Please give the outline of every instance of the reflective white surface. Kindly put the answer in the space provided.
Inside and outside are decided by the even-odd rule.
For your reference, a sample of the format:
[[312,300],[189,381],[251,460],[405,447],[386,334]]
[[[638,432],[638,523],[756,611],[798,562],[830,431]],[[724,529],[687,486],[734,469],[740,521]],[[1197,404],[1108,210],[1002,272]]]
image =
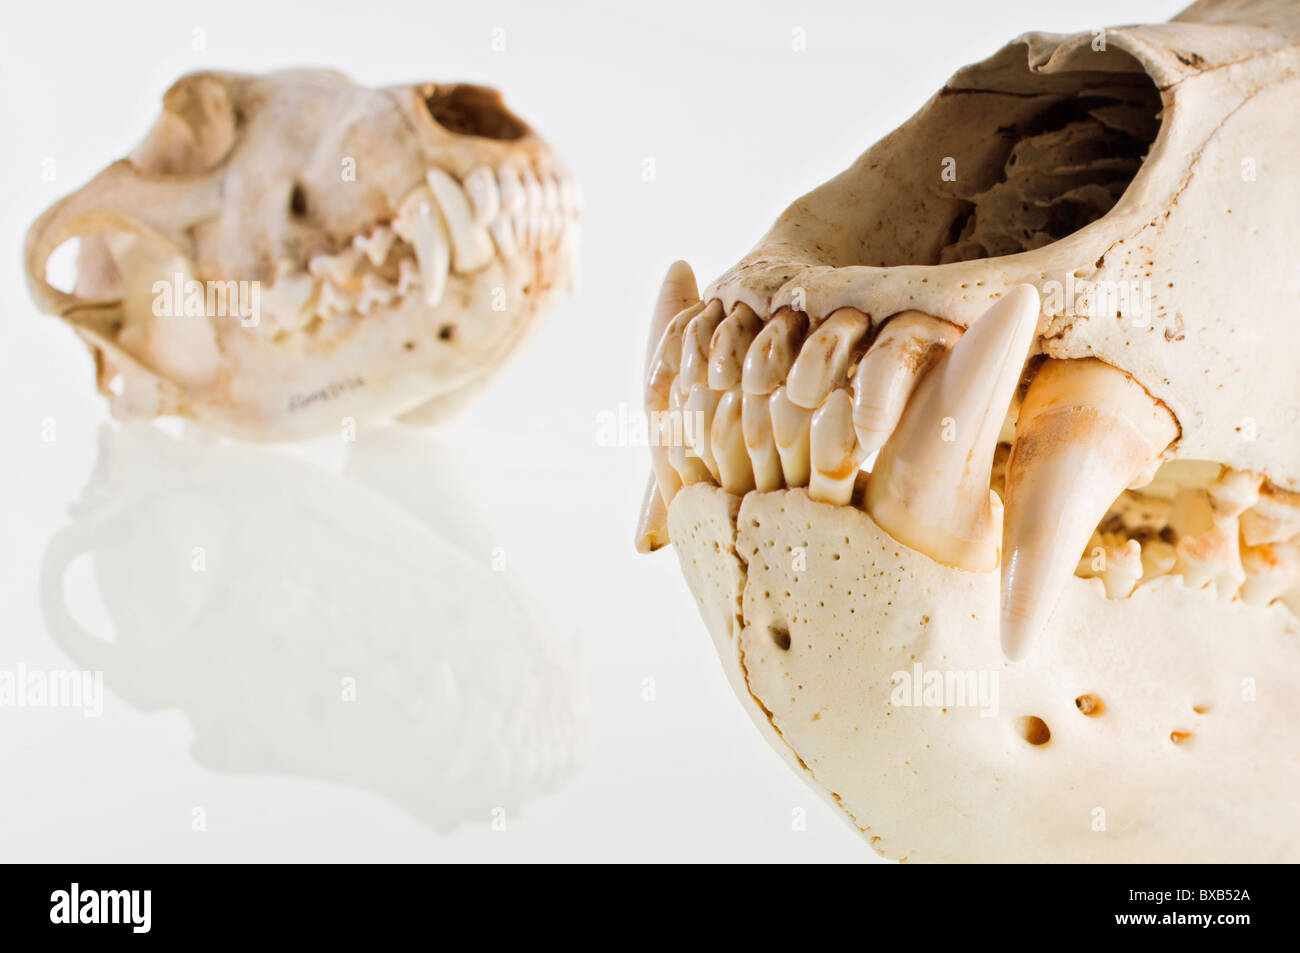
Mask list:
[[[103,714],[91,719],[75,708],[0,707],[0,860],[871,860],[872,853],[766,746],[732,697],[671,551],[639,558],[630,539],[649,464],[643,447],[606,439],[600,423],[636,409],[648,308],[668,262],[684,256],[704,282],[740,257],[791,199],[829,177],[922,104],[952,71],[1030,27],[1062,31],[1171,15],[1181,4],[1015,2],[911,9],[883,3],[816,5],[660,3],[595,14],[584,4],[344,4],[335,9],[259,3],[18,5],[0,23],[0,94],[5,97],[0,363],[0,514],[0,671],[102,670]],[[434,434],[393,427],[287,448],[238,447],[174,425],[125,427],[108,421],[85,349],[60,322],[34,313],[18,267],[22,235],[34,215],[132,146],[156,113],[161,92],[184,71],[331,64],[368,83],[461,78],[493,84],[567,159],[586,191],[582,294],[554,312],[532,343],[464,417]],[[794,30],[805,31],[807,50],[792,50]]]

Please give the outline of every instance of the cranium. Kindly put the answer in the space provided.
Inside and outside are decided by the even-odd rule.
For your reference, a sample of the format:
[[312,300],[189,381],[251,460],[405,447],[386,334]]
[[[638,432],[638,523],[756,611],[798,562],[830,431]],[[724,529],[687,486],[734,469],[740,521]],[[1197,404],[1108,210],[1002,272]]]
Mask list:
[[[642,550],[672,543],[736,692],[769,742],[885,856],[904,860],[1295,860],[1300,857],[1297,673],[1300,669],[1300,391],[1293,365],[1300,348],[1300,176],[1296,171],[1300,13],[1294,3],[1209,0],[1166,23],[1071,36],[1029,33],[956,76],[924,109],[833,180],[792,204],[757,247],[699,296],[688,267],[672,266],[655,311],[647,370],[653,474],[637,537]],[[1146,289],[1140,307],[1070,305],[1071,289],[1132,289]]]
[[[139,147],[43,214],[29,232],[25,254],[31,292],[42,309],[68,319],[94,352],[100,386],[119,417],[177,414],[247,440],[304,438],[355,421],[406,414],[430,421],[461,404],[514,352],[573,272],[580,201],[575,183],[549,148],[486,87],[433,84],[369,90],[332,71],[290,71],[261,76],[203,72],[180,79],[165,95],[162,114]],[[73,237],[82,240],[75,293],[59,291],[46,281],[46,261],[55,248]]]

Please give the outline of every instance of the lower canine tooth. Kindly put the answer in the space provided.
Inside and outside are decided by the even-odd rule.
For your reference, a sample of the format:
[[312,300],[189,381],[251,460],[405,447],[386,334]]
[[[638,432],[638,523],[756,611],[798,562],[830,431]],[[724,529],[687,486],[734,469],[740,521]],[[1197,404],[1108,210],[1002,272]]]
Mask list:
[[1126,373],[1094,359],[1048,360],[1039,367],[1021,406],[1007,471],[1002,561],[1002,644],[1009,659],[1020,659],[1045,626],[1059,596],[1091,534],[1118,495],[1149,469],[1179,433],[1173,416]]
[[837,388],[812,415],[810,429],[811,474],[808,493],[811,498],[832,504],[845,505],[850,502],[858,469],[865,456],[858,443],[853,424],[853,406],[847,390]]
[[788,398],[784,387],[779,387],[770,395],[769,404],[773,436],[781,463],[786,485],[790,487],[806,486],[810,478],[810,461],[809,434],[812,412],[791,402]]
[[708,369],[708,385],[716,390],[728,390],[741,384],[745,357],[754,340],[763,327],[763,321],[743,302],[737,304],[730,315],[719,324],[712,339]]
[[468,199],[458,183],[451,176],[439,169],[435,168],[427,171],[426,179],[440,209],[446,224],[453,251],[453,266],[458,273],[470,272],[486,266],[493,259],[493,243],[486,228],[476,223]]
[[866,315],[852,308],[841,308],[832,313],[805,341],[791,370],[786,385],[787,396],[794,403],[811,410],[820,406],[830,392],[844,381],[853,350],[870,329],[870,322]]
[[[873,520],[896,539],[942,563],[967,570],[988,571],[997,566],[999,547],[998,526],[990,480],[1000,430],[1034,338],[1040,302],[1035,288],[1023,284],[1007,292],[968,329],[917,386],[894,431],[882,447],[867,484],[866,507]],[[1088,538],[1086,534],[1071,554],[1070,570]]]
[[725,491],[737,495],[742,495],[755,488],[755,479],[744,437],[742,416],[744,394],[738,386],[723,393],[717,405],[711,425],[711,449],[716,461],[720,484]]
[[749,455],[757,489],[762,493],[779,489],[783,484],[782,464],[773,435],[769,396],[745,393],[742,408],[742,430]]
[[890,437],[918,381],[960,337],[961,331],[957,326],[918,311],[907,311],[890,319],[859,364],[852,383],[853,401],[853,425],[864,454],[874,453]]
[[720,300],[714,299],[696,316],[688,323],[683,335],[681,365],[677,386],[683,394],[689,394],[697,386],[707,386],[711,339],[723,316],[722,306]]
[[809,321],[804,314],[786,308],[779,310],[759,333],[746,353],[742,374],[742,387],[747,394],[770,395],[784,383],[798,354]]

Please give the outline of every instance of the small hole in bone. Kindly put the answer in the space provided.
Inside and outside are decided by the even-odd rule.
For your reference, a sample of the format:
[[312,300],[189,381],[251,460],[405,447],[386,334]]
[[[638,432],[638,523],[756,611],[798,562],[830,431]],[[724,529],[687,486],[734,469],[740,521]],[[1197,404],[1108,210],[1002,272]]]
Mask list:
[[791,636],[788,630],[784,628],[774,626],[770,628],[771,637],[775,645],[783,651],[788,651],[791,645]]
[[290,210],[294,216],[300,218],[306,216],[308,209],[306,195],[301,184],[295,183],[291,192],[289,204]]
[[1101,701],[1097,696],[1090,694],[1082,694],[1075,699],[1075,704],[1079,711],[1085,715],[1090,717],[1099,715],[1103,713],[1103,705]]
[[1041,746],[1046,744],[1050,741],[1051,733],[1045,721],[1037,716],[1020,716],[1015,723],[1016,731],[1025,741],[1034,746]]
[[1176,730],[1170,733],[1170,740],[1175,744],[1182,744],[1188,741],[1191,737],[1191,732]]
[[453,325],[445,324],[440,327],[438,331],[438,338],[443,341],[449,341],[454,337],[455,329]]

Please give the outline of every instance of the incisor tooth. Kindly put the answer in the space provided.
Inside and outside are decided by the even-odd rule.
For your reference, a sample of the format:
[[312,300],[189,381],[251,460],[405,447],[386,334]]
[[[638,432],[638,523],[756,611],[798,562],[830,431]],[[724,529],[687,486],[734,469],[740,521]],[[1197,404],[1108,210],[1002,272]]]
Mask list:
[[919,380],[959,338],[961,329],[950,323],[917,311],[906,311],[890,319],[859,364],[852,381],[853,405],[853,425],[864,454],[870,454],[879,449],[892,433]]
[[677,387],[684,394],[688,394],[697,386],[707,386],[710,345],[714,332],[723,316],[722,306],[720,300],[714,299],[707,304],[705,308],[688,323],[683,336],[681,366]]
[[464,181],[464,186],[473,208],[473,218],[476,224],[487,227],[497,218],[501,208],[500,193],[496,178],[489,168],[481,166],[471,171]]
[[[873,520],[896,539],[942,563],[962,569],[988,571],[997,566],[999,546],[998,521],[990,479],[999,432],[1033,340],[1039,309],[1038,293],[1029,285],[1020,285],[1007,292],[968,329],[917,386],[894,431],[882,447],[867,483],[866,506]],[[1070,569],[1087,539],[1086,535],[1071,555]]]
[[1300,533],[1300,493],[1289,492],[1267,484],[1260,492],[1258,500],[1252,507],[1241,514],[1242,537],[1247,545],[1258,545],[1291,539]]
[[832,390],[844,382],[850,359],[854,349],[871,327],[866,315],[852,308],[841,308],[832,313],[805,341],[791,370],[786,385],[787,398],[798,405],[811,410],[818,408]]
[[[684,424],[684,432],[696,457],[702,462],[715,482],[720,482],[720,475],[711,442],[713,421],[721,395],[711,390],[704,384],[698,384],[691,389],[683,404]],[[690,421],[690,425],[685,425],[686,421]]]
[[307,268],[311,275],[320,280],[329,280],[340,286],[344,285],[352,277],[362,257],[362,252],[353,246],[348,246],[332,256],[323,254],[314,256],[309,260]]
[[811,498],[832,504],[845,505],[850,502],[858,469],[865,456],[860,447],[854,430],[852,401],[846,389],[836,389],[812,415],[810,427],[810,444],[811,472],[808,492]]
[[729,390],[741,384],[744,361],[750,347],[763,326],[763,321],[743,302],[737,304],[730,315],[719,324],[712,337],[708,371],[708,385],[716,390]]
[[723,393],[718,402],[711,424],[711,449],[716,461],[720,484],[725,491],[737,495],[742,495],[755,488],[755,479],[744,438],[742,415],[744,394],[738,386]]
[[1005,654],[1019,660],[1045,626],[1078,556],[1097,525],[1119,494],[1147,472],[1179,432],[1171,414],[1126,373],[1094,359],[1047,360],[1038,368],[1021,407],[1007,472],[1002,564],[1002,641]]
[[756,489],[762,492],[769,492],[780,488],[783,484],[783,469],[773,434],[768,395],[744,393],[742,409],[742,429],[755,480]]
[[453,249],[453,266],[456,271],[462,273],[474,271],[487,265],[493,258],[493,243],[486,228],[476,223],[468,199],[456,180],[440,169],[432,168],[425,175],[445,222]]
[[773,436],[781,463],[785,485],[792,487],[806,486],[810,478],[810,461],[809,432],[812,412],[791,402],[787,396],[784,387],[778,387],[769,397],[769,406]]
[[783,384],[798,354],[808,323],[806,315],[784,308],[777,312],[757,336],[746,353],[742,374],[742,387],[747,394],[769,395]]

